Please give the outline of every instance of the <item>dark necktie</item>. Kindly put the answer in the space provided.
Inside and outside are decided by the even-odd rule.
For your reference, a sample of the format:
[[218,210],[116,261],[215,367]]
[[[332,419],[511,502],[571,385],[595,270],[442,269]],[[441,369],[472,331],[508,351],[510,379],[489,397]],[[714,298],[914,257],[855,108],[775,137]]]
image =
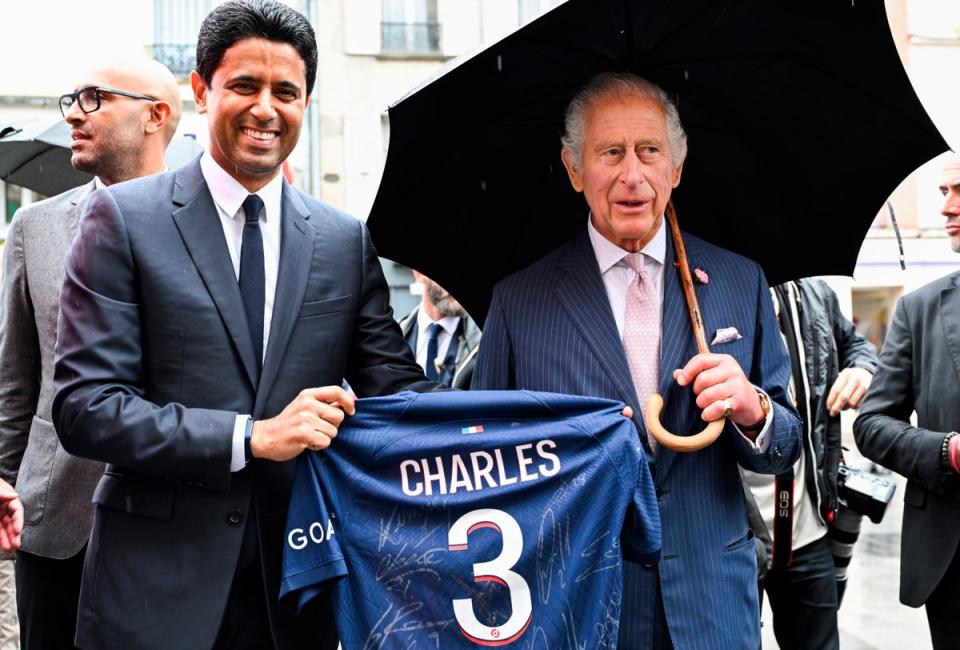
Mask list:
[[429,380],[436,381],[438,377],[436,364],[436,360],[438,353],[438,341],[439,331],[441,326],[437,323],[433,323],[428,326],[427,331],[428,335],[427,352],[425,363],[425,374]]
[[239,278],[240,291],[256,357],[258,373],[262,365],[263,355],[265,288],[264,254],[262,237],[259,222],[259,218],[264,206],[259,196],[251,193],[244,201],[245,224],[243,229]]

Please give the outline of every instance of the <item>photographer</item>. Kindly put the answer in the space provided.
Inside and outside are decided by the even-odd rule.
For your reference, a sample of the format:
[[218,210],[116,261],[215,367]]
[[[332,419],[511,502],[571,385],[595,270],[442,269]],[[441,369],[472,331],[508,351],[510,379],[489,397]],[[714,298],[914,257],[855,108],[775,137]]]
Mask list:
[[[882,351],[879,371],[854,427],[857,445],[866,457],[908,478],[905,491],[901,550],[900,601],[911,607],[925,606],[934,649],[957,648],[957,613],[960,609],[960,552],[960,437],[955,433],[960,427],[960,392],[957,385],[960,360],[960,273],[955,272],[903,296],[897,305]],[[940,190],[946,200],[941,211],[946,220],[945,227],[952,249],[960,254],[960,157],[948,155]],[[915,410],[917,426],[911,426],[910,417]]]
[[[775,636],[781,648],[838,648],[837,610],[844,586],[850,547],[859,527],[859,518],[845,517],[837,536],[830,529],[838,523],[838,471],[841,460],[840,411],[859,406],[878,364],[874,347],[855,331],[853,324],[841,314],[836,294],[821,280],[804,279],[776,286],[770,290],[793,368],[790,393],[805,424],[802,456],[790,472],[773,477],[744,471],[748,499],[752,496],[756,505],[751,523],[759,540],[772,540],[772,548],[759,549],[769,558],[760,571],[761,585],[770,598]],[[832,538],[849,542],[835,565]]]

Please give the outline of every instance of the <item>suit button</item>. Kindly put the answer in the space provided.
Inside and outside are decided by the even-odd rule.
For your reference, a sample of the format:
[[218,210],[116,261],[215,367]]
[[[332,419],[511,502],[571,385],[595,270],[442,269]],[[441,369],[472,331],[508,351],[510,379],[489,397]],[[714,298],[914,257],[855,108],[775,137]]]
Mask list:
[[240,524],[243,518],[243,513],[240,509],[236,509],[229,512],[227,516],[227,521],[231,524],[236,525]]
[[782,457],[783,455],[782,451],[778,448],[776,448],[773,453],[774,457],[778,459]]

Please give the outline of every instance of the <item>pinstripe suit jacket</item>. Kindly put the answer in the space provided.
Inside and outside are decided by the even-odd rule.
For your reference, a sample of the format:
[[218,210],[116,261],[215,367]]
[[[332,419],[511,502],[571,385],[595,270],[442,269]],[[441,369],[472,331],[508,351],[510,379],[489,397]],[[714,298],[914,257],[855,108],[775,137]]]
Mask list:
[[[775,473],[789,468],[799,453],[800,423],[787,401],[785,389],[790,369],[762,271],[754,262],[684,234],[689,263],[709,272],[710,282],[696,288],[709,338],[720,327],[736,327],[743,338],[715,347],[714,352],[733,355],[754,384],[762,387],[775,402],[771,444],[764,453],[755,453],[731,426],[715,444],[698,453],[682,454],[657,448],[655,481],[663,526],[663,549],[659,571],[664,609],[671,636],[676,649],[757,648],[760,642],[754,542],[748,528],[737,463],[756,472]],[[641,413],[616,325],[587,231],[523,271],[505,279],[496,288],[486,321],[473,389],[531,389],[620,399]],[[697,352],[677,272],[673,273],[674,251],[669,240],[665,265],[660,374],[660,392],[664,397],[663,424],[675,433],[699,431],[703,426],[691,389],[679,387],[672,379],[672,370],[681,367]],[[655,573],[627,563],[619,646],[638,648],[649,635],[651,604],[656,595]],[[645,429],[638,415],[635,423],[645,442]]]

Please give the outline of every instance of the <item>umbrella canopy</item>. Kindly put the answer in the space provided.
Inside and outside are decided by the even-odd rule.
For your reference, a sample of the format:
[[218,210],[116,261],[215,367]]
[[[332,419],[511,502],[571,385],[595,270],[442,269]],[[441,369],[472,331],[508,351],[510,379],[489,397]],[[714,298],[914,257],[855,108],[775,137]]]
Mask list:
[[586,201],[571,188],[560,159],[563,110],[575,91],[589,78],[602,71],[632,71],[662,86],[677,103],[690,143],[681,184],[673,194],[683,229],[759,261],[772,284],[808,275],[851,274],[866,230],[888,196],[912,170],[948,148],[912,90],[896,51],[881,2],[837,2],[830,0],[790,3],[750,0],[662,2],[651,0],[571,0],[477,54],[455,61],[439,74],[389,108],[390,142],[384,174],[368,223],[379,254],[427,273],[456,296],[480,323],[484,318],[494,283],[559,246],[586,226]]
[[[52,196],[89,182],[93,176],[75,169],[71,165],[71,127],[63,120],[52,121],[36,119],[0,127],[0,180],[22,186],[46,196]],[[202,146],[191,136],[174,137],[165,154],[165,160],[169,169],[174,169],[186,163],[202,151]]]
[[89,181],[92,177],[73,168],[70,163],[70,127],[63,119],[52,123],[48,120],[31,120],[10,125],[0,129],[0,179],[32,190],[47,196],[55,195]]

